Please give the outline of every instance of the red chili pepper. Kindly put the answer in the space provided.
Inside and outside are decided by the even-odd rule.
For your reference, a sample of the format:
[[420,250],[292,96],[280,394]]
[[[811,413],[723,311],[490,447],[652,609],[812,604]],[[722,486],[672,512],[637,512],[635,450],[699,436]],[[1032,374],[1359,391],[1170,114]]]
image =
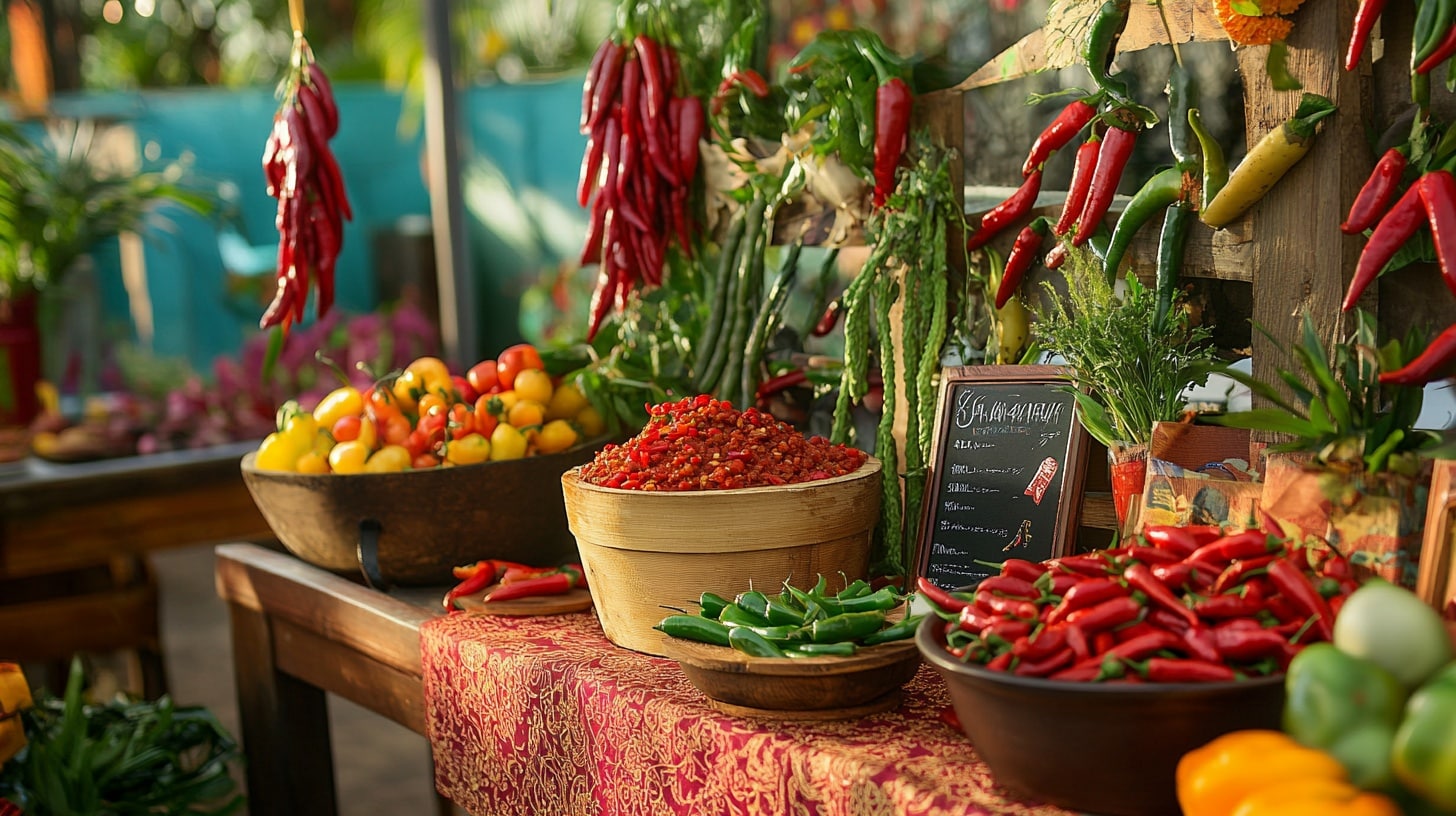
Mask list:
[[1211,630],[1202,626],[1195,626],[1183,632],[1182,637],[1184,648],[1193,658],[1215,663],[1221,662],[1222,657],[1217,650]]
[[1060,670],[1050,675],[1049,679],[1061,681],[1078,682],[1095,682],[1106,678],[1101,658],[1095,659],[1081,659],[1071,667]]
[[1316,616],[1316,630],[1325,641],[1333,640],[1334,614],[1325,598],[1321,595],[1305,573],[1287,561],[1278,560],[1268,565],[1268,576],[1275,589],[1306,614]]
[[1188,659],[1148,658],[1144,667],[1144,673],[1147,680],[1154,682],[1176,683],[1181,682],[1211,682],[1232,681],[1237,678],[1236,674],[1231,668],[1216,662]]
[[1456,296],[1456,179],[1447,170],[1438,170],[1427,174],[1420,179],[1422,201],[1428,218],[1443,279],[1451,292]]
[[1129,660],[1141,660],[1162,650],[1180,648],[1184,645],[1181,637],[1169,631],[1155,629],[1146,633],[1117,644],[1103,656]]
[[1063,596],[1074,587],[1086,579],[1086,577],[1076,573],[1058,573],[1052,575],[1048,590],[1051,595]]
[[796,368],[769,379],[760,384],[755,391],[755,400],[762,400],[793,387],[805,383],[808,379],[806,371],[801,368]]
[[1283,657],[1291,652],[1291,645],[1278,633],[1264,628],[1243,626],[1233,627],[1222,625],[1212,628],[1214,646],[1225,661],[1252,661],[1270,657]]
[[1095,553],[1082,554],[1051,559],[1046,562],[1051,569],[1075,573],[1091,577],[1106,577],[1109,572],[1107,561]]
[[1065,619],[1072,613],[1112,599],[1124,597],[1130,594],[1129,589],[1120,582],[1107,578],[1101,578],[1084,581],[1067,590],[1062,600],[1053,610],[1048,619],[1048,623],[1056,623]]
[[956,624],[963,631],[979,633],[998,620],[972,605],[964,607],[959,611]]
[[1427,74],[1436,67],[1456,53],[1456,25],[1452,25],[1447,30],[1442,39],[1435,48],[1416,68],[1416,73],[1422,75]]
[[1140,562],[1149,566],[1160,565],[1169,565],[1178,563],[1183,560],[1183,556],[1171,551],[1151,546],[1133,545],[1123,554],[1124,558]]
[[1078,660],[1086,659],[1092,653],[1085,632],[1079,627],[1069,625],[1061,628],[1065,633],[1065,643]]
[[1223,570],[1213,584],[1212,593],[1221,594],[1237,586],[1251,576],[1266,568],[1274,561],[1283,557],[1276,553],[1245,559],[1236,559]]
[[1013,659],[1013,654],[1008,650],[997,655],[986,664],[986,668],[993,671],[1006,671],[1010,669]]
[[316,62],[309,62],[307,69],[307,82],[315,88],[326,118],[327,130],[327,136],[331,138],[337,133],[339,125],[339,115],[331,84],[321,66]]
[[1419,178],[1401,196],[1375,227],[1359,258],[1355,272],[1342,304],[1342,309],[1347,311],[1353,308],[1363,292],[1377,277],[1391,259],[1415,234],[1427,220],[1421,193],[1422,182]]
[[1269,537],[1261,530],[1248,530],[1225,536],[1198,549],[1186,559],[1192,564],[1216,567],[1221,567],[1236,559],[1250,558],[1270,553]]
[[[611,309],[617,292],[622,286],[621,277],[612,254],[603,252],[597,280],[590,303],[590,319],[587,334],[588,341],[593,339],[600,326]],[[612,230],[613,210],[607,209],[604,215],[604,235],[610,235]]]
[[1151,567],[1152,573],[1162,584],[1170,589],[1177,589],[1187,583],[1196,566],[1185,561],[1172,564],[1158,564]]
[[1013,577],[1034,583],[1047,573],[1047,569],[1044,565],[1024,559],[1014,558],[1009,558],[1001,562],[1001,575]]
[[1067,634],[1069,627],[1048,626],[1044,627],[1030,635],[1013,643],[1013,653],[1026,660],[1039,660],[1067,647]]
[[1087,634],[1104,631],[1136,619],[1144,607],[1131,597],[1119,597],[1071,613],[1066,619],[1068,623],[1077,625]]
[[484,597],[486,603],[532,597],[563,594],[583,585],[583,576],[579,569],[568,566],[545,576],[523,580],[503,586]]
[[1156,631],[1160,631],[1159,627],[1150,621],[1153,612],[1159,610],[1149,609],[1148,617],[1116,628],[1112,630],[1116,642],[1120,644]]
[[1038,616],[1038,610],[1035,604],[1028,601],[1003,597],[986,592],[978,591],[975,596],[975,603],[977,607],[989,613],[1004,615],[1023,620],[1035,620]]
[[1101,656],[1116,645],[1115,637],[1111,631],[1104,630],[1096,633],[1093,637],[1092,648],[1093,655]]
[[1197,616],[1154,576],[1149,567],[1140,563],[1134,563],[1125,569],[1123,575],[1132,589],[1140,591],[1146,595],[1151,604],[1181,617],[1191,626],[1197,625],[1198,621]]
[[602,257],[602,247],[606,215],[608,210],[605,197],[597,196],[592,203],[587,232],[579,260],[579,265],[584,266],[600,262]]
[[596,97],[595,86],[600,81],[604,67],[613,45],[612,41],[608,39],[603,41],[595,52],[584,77],[579,127],[582,134],[588,133],[592,122],[595,121],[593,114]]
[[699,144],[705,125],[704,111],[701,100],[696,97],[677,97],[670,102],[676,140],[676,154],[678,163],[679,177],[685,185],[695,177],[699,157]]
[[1067,253],[1067,244],[1059,242],[1049,251],[1043,261],[1043,265],[1050,270],[1056,270],[1064,263]]
[[874,159],[873,176],[875,180],[874,193],[875,206],[882,206],[888,196],[895,189],[895,175],[907,143],[908,128],[913,104],[913,96],[908,85],[898,77],[892,77],[879,85],[876,92]]
[[715,111],[721,107],[721,99],[736,86],[740,86],[760,98],[765,98],[769,95],[770,89],[768,83],[760,73],[751,68],[731,72],[720,82],[715,95]]
[[1034,628],[1032,623],[1028,620],[1009,618],[1002,618],[994,620],[979,633],[984,640],[998,638],[1010,644],[1029,635]]
[[954,707],[949,706],[940,709],[937,716],[939,720],[954,730],[960,732],[962,728],[960,721]]
[[1199,547],[1199,543],[1193,534],[1185,528],[1173,526],[1157,525],[1145,528],[1142,532],[1142,536],[1155,547],[1173,552],[1183,557],[1190,555]]
[[1211,597],[1195,602],[1192,611],[1200,617],[1216,620],[1250,618],[1261,610],[1260,601],[1233,594],[1225,594]]
[[543,568],[523,566],[516,566],[504,570],[498,581],[503,585],[513,584],[525,580],[543,577],[557,573],[559,570],[552,568]]
[[1071,664],[1075,657],[1070,649],[1063,648],[1041,659],[1022,658],[1017,664],[1013,673],[1020,676],[1039,677],[1045,677]]
[[644,88],[647,98],[647,106],[650,114],[653,118],[666,115],[668,89],[662,73],[662,63],[658,45],[655,41],[643,34],[638,34],[632,43],[642,65]]
[[1020,232],[1005,263],[995,297],[995,305],[997,309],[1002,309],[1018,289],[1026,271],[1030,269],[1039,253],[1050,226],[1049,219],[1039,216]]
[[1386,4],[1386,0],[1360,0],[1355,16],[1352,31],[1345,58],[1345,70],[1352,71],[1356,68],[1365,50],[1371,34]]
[[1375,165],[1369,177],[1352,203],[1347,219],[1341,224],[1340,229],[1346,234],[1358,234],[1375,225],[1385,213],[1399,191],[1399,184],[1407,163],[1407,158],[1400,147],[1393,147],[1388,150]]
[[1031,582],[1009,575],[998,575],[983,579],[976,587],[977,591],[993,592],[1006,597],[1030,601],[1038,598],[1040,593]]
[[[582,127],[582,132],[588,132],[595,128],[597,123],[607,117],[612,101],[618,98],[626,50],[623,45],[608,40],[602,46],[607,49],[599,69],[594,75],[589,73],[591,102],[587,114],[586,120]],[[584,95],[589,90],[584,86]]]
[[478,561],[477,564],[453,568],[452,573],[458,578],[462,578],[461,582],[447,592],[443,599],[443,607],[447,610],[454,610],[456,599],[477,593],[496,581],[497,569],[489,561]]
[[916,586],[918,592],[934,605],[944,611],[951,612],[958,612],[971,606],[971,601],[953,596],[923,576],[917,578]]
[[1065,146],[1090,122],[1097,112],[1096,106],[1082,98],[1069,103],[1048,126],[1036,138],[1023,165],[1023,175],[1027,176],[1041,168],[1054,152]]
[[1114,198],[1124,170],[1132,154],[1140,128],[1114,126],[1109,128],[1103,138],[1096,166],[1083,209],[1078,218],[1077,228],[1072,240],[1073,246],[1081,246],[1097,231]]
[[1033,206],[1039,193],[1042,180],[1042,171],[1035,171],[1025,179],[1023,183],[1012,195],[982,216],[979,229],[970,235],[967,241],[967,250],[974,250],[983,246],[1008,226],[1023,217]]
[[1456,324],[1455,322],[1434,339],[1420,355],[1398,370],[1380,373],[1379,383],[1411,386],[1421,386],[1449,375],[1456,370]]
[[1102,137],[1101,133],[1095,132],[1079,147],[1074,159],[1074,166],[1062,212],[1053,229],[1053,233],[1058,236],[1064,235],[1075,223],[1085,204],[1087,196],[1096,168]]

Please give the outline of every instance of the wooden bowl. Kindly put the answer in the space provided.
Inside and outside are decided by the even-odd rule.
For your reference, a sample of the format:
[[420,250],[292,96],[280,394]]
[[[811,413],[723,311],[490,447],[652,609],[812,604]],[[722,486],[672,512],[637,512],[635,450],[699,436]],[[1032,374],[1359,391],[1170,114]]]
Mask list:
[[872,532],[879,516],[881,462],[871,457],[854,473],[818,481],[780,486],[722,490],[655,492],[607,488],[585,483],[575,468],[560,477],[566,512],[605,635],[616,645],[661,657],[670,638],[652,628],[665,615],[664,607],[684,608],[707,590],[731,597],[745,586],[774,587],[791,578],[811,585],[821,573],[833,583],[867,577]]
[[673,639],[666,648],[668,656],[678,661],[689,681],[722,710],[737,714],[757,714],[787,718],[843,719],[890,708],[898,702],[897,690],[916,674],[922,659],[912,639],[863,648],[849,657],[753,658],[731,648]]
[[243,479],[267,523],[288,550],[309,563],[340,573],[357,573],[370,565],[361,562],[361,538],[377,535],[378,575],[386,583],[425,585],[453,583],[451,567],[489,557],[538,565],[554,565],[577,560],[574,544],[567,525],[559,483],[562,472],[589,461],[605,439],[560,453],[466,466],[374,474],[302,474],[256,469],[252,452],[242,458]]
[[1280,729],[1284,701],[1283,675],[1236,682],[1164,684],[1111,684],[1070,682],[1021,677],[960,662],[945,650],[944,621],[928,614],[915,635],[920,652],[945,680],[960,724],[997,781],[1021,796],[1077,811],[1115,816],[1164,816],[1179,813],[1175,785],[1176,764],[1184,754],[1227,732],[1245,729]]

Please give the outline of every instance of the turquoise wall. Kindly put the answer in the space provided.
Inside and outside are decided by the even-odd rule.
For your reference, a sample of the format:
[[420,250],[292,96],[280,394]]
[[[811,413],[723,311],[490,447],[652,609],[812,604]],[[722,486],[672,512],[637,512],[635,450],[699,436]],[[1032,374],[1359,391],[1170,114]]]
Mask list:
[[[555,82],[470,88],[462,94],[461,108],[468,158],[462,171],[476,289],[480,347],[486,355],[520,339],[517,318],[519,296],[543,271],[577,255],[586,220],[574,201],[576,174],[585,139],[577,133],[581,80],[576,76]],[[265,192],[259,160],[277,102],[270,90],[230,91],[200,89],[111,98],[100,107],[122,108],[120,116],[135,129],[144,157],[167,159],[190,155],[194,172],[211,183],[230,182],[236,189],[243,234],[251,244],[276,246],[275,203]],[[388,229],[404,216],[429,214],[429,197],[421,177],[422,132],[400,135],[402,96],[375,86],[336,86],[342,125],[333,143],[355,215],[347,227],[337,273],[337,303],[350,312],[370,311],[378,304],[371,239],[376,230]],[[204,372],[215,355],[234,353],[255,327],[263,305],[244,293],[230,292],[218,245],[219,223],[171,208],[162,212],[172,226],[151,231],[146,248],[148,290],[155,318],[154,353],[185,358]],[[127,301],[114,246],[98,248],[105,310],[111,324],[130,327]]]

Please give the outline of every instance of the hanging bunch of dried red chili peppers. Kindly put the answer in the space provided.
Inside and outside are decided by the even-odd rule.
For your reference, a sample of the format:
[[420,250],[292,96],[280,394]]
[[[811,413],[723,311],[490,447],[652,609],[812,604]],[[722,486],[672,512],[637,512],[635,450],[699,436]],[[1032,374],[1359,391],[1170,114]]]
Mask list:
[[590,207],[589,227],[580,260],[582,265],[599,264],[600,270],[591,303],[587,338],[592,339],[614,306],[620,308],[634,287],[661,284],[669,242],[675,239],[683,253],[692,254],[692,226],[687,200],[698,167],[699,141],[706,125],[701,99],[676,95],[679,67],[675,50],[641,33],[629,39],[604,41],[590,64],[583,88],[581,132],[589,136],[581,167],[577,193],[579,204]]
[[269,195],[279,201],[275,221],[279,234],[276,294],[260,320],[260,328],[287,327],[303,319],[311,280],[316,288],[315,314],[322,317],[333,304],[335,264],[343,242],[343,221],[353,218],[339,168],[328,142],[338,131],[339,115],[330,84],[303,35],[304,18],[301,0],[291,0],[289,13],[295,31],[290,73],[281,85],[282,103],[275,115],[262,160]]

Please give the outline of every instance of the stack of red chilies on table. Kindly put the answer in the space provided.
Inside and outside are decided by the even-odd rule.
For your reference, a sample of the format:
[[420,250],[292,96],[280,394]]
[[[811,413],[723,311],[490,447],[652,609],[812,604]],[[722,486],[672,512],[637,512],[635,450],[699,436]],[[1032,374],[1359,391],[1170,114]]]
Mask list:
[[601,264],[590,310],[588,339],[593,337],[606,316],[637,284],[660,285],[669,241],[674,238],[685,253],[690,252],[692,227],[686,205],[691,183],[697,171],[699,143],[705,124],[702,101],[692,96],[677,96],[678,60],[674,49],[639,33],[629,44],[606,40],[593,58],[583,86],[581,133],[589,135],[577,189],[578,203],[591,208],[589,224],[580,264]]
[[1309,643],[1330,640],[1336,612],[1356,586],[1347,559],[1321,542],[1296,542],[1256,529],[1226,534],[1216,527],[1164,527],[1148,527],[1139,543],[1036,563],[1016,558],[1004,561],[1000,574],[983,579],[972,594],[948,593],[921,577],[917,586],[945,621],[947,649],[961,660],[1024,676],[1073,681],[1212,682],[1283,672],[1298,650]]

